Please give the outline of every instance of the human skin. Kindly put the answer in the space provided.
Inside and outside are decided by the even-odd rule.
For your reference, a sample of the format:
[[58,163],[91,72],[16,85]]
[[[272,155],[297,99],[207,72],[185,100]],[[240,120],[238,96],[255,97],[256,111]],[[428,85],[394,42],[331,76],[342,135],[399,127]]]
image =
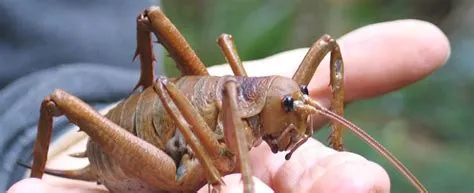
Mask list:
[[[338,39],[345,64],[345,100],[349,103],[382,95],[401,88],[417,81],[427,76],[445,63],[450,54],[450,47],[448,39],[436,26],[426,22],[415,20],[399,20],[366,26],[349,33]],[[337,152],[314,140],[309,140],[296,151],[290,160],[286,161],[284,157],[285,153],[273,154],[265,142],[250,151],[256,192],[390,192],[390,180],[385,170],[377,164],[366,159],[362,156],[348,152]],[[308,49],[299,49],[281,53],[265,59],[245,63],[249,75],[265,75],[278,74],[290,77]],[[52,177],[48,177],[42,180],[29,178],[16,183],[8,191],[9,193],[38,192],[80,192],[84,193],[105,192],[104,188],[81,184]],[[319,67],[309,86],[310,96],[327,106],[330,102],[331,95],[329,86],[328,56]],[[239,173],[224,176],[225,185],[221,192],[242,192],[241,177]],[[215,74],[222,74],[228,71],[228,67],[214,67],[209,70]],[[209,188],[205,186],[198,192],[207,192]],[[323,123],[323,119],[315,121],[319,124]]]

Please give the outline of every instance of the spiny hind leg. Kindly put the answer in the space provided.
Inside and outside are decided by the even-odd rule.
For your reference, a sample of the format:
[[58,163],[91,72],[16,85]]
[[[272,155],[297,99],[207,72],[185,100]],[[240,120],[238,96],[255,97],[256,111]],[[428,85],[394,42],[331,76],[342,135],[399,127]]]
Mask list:
[[[342,117],[344,113],[344,66],[339,46],[335,39],[334,39],[328,35],[324,35],[316,41],[309,50],[299,67],[293,76],[293,78],[299,85],[308,85],[317,68],[326,55],[331,51],[330,62],[330,83],[332,94],[331,110]],[[332,131],[329,137],[329,143],[331,147],[339,151],[343,151],[343,144],[342,140],[343,136],[343,126],[335,121],[331,121],[331,127]]]
[[[45,168],[51,135],[53,117],[57,116],[64,115],[73,123],[77,125],[83,131],[107,153],[123,170],[127,171],[141,179],[145,182],[160,189],[172,189],[176,187],[176,167],[172,159],[164,152],[143,140],[133,135],[100,114],[81,100],[61,90],[55,90],[50,96],[46,97],[41,106],[37,137],[34,147],[31,177],[41,178],[45,172]],[[161,175],[153,175],[157,173]]]
[[153,47],[151,37],[151,33],[153,32],[157,38],[158,42],[162,44],[176,63],[177,67],[181,72],[183,76],[189,75],[204,76],[209,75],[205,65],[202,62],[188,43],[178,30],[166,16],[158,6],[152,6],[141,13],[137,18],[137,46],[134,58],[138,56],[140,57],[141,69],[140,79],[134,89],[142,86],[146,88],[154,83],[155,79],[154,72],[154,67],[155,57],[153,53]]
[[138,82],[135,86],[132,92],[136,90],[137,88],[142,87],[144,91],[144,89],[152,85],[154,81],[155,77],[154,70],[156,60],[155,56],[153,52],[153,46],[151,37],[151,33],[146,24],[147,20],[144,18],[144,14],[141,14],[137,16],[136,23],[137,29],[136,35],[137,45],[133,59],[134,60],[139,56],[140,64],[140,77]]

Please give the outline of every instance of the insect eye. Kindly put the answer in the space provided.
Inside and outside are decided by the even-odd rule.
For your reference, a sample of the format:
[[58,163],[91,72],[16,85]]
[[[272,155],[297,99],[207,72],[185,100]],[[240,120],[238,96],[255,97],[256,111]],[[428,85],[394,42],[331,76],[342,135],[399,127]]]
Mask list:
[[287,112],[293,111],[294,109],[294,101],[292,97],[290,96],[285,96],[282,101],[283,109]]
[[306,85],[304,85],[300,86],[300,88],[301,92],[305,95],[308,95],[309,93],[308,89]]

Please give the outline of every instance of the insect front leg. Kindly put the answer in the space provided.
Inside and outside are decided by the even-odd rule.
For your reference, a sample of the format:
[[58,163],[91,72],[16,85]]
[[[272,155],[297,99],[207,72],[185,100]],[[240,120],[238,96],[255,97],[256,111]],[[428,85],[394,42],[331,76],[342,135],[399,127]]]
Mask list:
[[[172,82],[168,81],[164,78],[161,78],[159,83],[154,85],[155,90],[159,95],[162,102],[168,113],[170,114],[185,138],[186,141],[196,153],[197,157],[207,172],[209,182],[214,185],[221,180],[220,175],[213,164],[228,165],[234,165],[226,162],[233,162],[232,156],[222,152],[230,151],[233,155],[237,155],[245,186],[244,188],[246,193],[254,192],[254,186],[251,172],[248,143],[243,132],[243,121],[238,117],[237,96],[237,86],[235,80],[231,79],[226,80],[224,85],[223,104],[223,113],[224,133],[226,145],[219,145],[213,136],[212,130],[207,125],[201,116],[188,99],[176,88]],[[184,119],[191,125],[192,132],[179,117],[179,113],[173,111],[168,104],[171,101],[176,105]],[[169,95],[171,100],[166,100],[164,88]],[[228,166],[226,171],[222,171],[225,173],[234,169]],[[197,139],[193,139],[195,133]],[[218,162],[223,160],[224,164]]]
[[[166,111],[175,123],[185,140],[190,146],[203,168],[209,184],[213,185],[217,188],[222,184],[223,184],[220,173],[216,166],[214,165],[214,161],[220,157],[223,151],[223,148],[215,138],[213,132],[198,112],[191,103],[176,87],[173,83],[161,77],[154,87],[155,91],[158,95]],[[171,108],[170,103],[173,103],[180,112],[177,112]]]
[[[326,55],[331,51],[330,64],[330,83],[332,94],[331,110],[342,117],[344,113],[344,65],[339,46],[335,39],[334,39],[328,35],[324,35],[316,41],[309,50],[299,67],[293,76],[293,78],[299,85],[308,85],[317,68]],[[342,140],[343,136],[343,126],[336,121],[332,121],[331,126],[332,131],[329,137],[329,142],[332,147],[333,148],[339,151],[343,151],[343,144]]]
[[36,142],[34,146],[32,171],[31,177],[41,178],[44,172],[51,135],[52,129],[52,121],[54,116],[64,115],[73,123],[80,127],[94,142],[98,143],[105,153],[109,156],[124,170],[134,175],[158,189],[174,189],[178,186],[175,181],[176,177],[176,168],[173,160],[164,152],[145,141],[135,136],[123,129],[119,126],[101,115],[81,100],[62,90],[55,90],[51,95],[45,98],[41,105],[40,117]]
[[252,177],[252,170],[250,164],[250,158],[249,151],[248,142],[244,133],[244,126],[238,112],[237,98],[238,94],[237,89],[238,89],[236,81],[230,77],[224,84],[222,110],[223,108],[223,112],[224,134],[226,143],[230,151],[235,155],[237,155],[242,176],[244,187],[244,192],[249,193],[254,192],[254,183]]

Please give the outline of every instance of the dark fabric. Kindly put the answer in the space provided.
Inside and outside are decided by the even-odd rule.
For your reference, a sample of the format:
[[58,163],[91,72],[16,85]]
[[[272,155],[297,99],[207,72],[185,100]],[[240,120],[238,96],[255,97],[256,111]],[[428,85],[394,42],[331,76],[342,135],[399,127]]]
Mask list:
[[[0,1],[0,135],[0,190],[5,190],[13,183],[20,179],[24,173],[25,169],[15,165],[18,160],[28,163],[31,159],[32,146],[36,135],[36,126],[39,115],[39,109],[42,99],[49,94],[56,88],[60,88],[79,97],[97,109],[125,97],[131,90],[139,78],[138,63],[131,62],[135,47],[135,18],[144,9],[150,6],[150,1],[127,1],[123,0],[81,1],[61,1],[45,0],[41,1],[15,0]],[[65,132],[65,128],[70,124],[62,117],[55,120],[53,133],[55,138]]]
[[135,21],[138,14],[153,3],[157,5],[158,1],[138,0],[83,0],[79,1],[75,0],[1,0],[0,6],[0,88],[20,77],[35,71],[62,64],[80,62],[95,63],[136,69],[136,66],[131,64],[136,42],[135,37],[136,26]]
[[[40,71],[20,79],[3,89],[0,93],[0,106],[2,114],[0,116],[1,131],[0,140],[1,160],[0,181],[3,187],[21,178],[24,173],[24,168],[17,166],[16,162],[20,160],[25,163],[29,163],[31,159],[32,146],[36,136],[36,125],[38,120],[40,104],[43,98],[49,94],[56,88],[60,88],[78,97],[97,108],[99,108],[106,104],[119,100],[129,93],[138,79],[138,71],[122,69],[101,65],[83,64],[73,64],[61,66],[54,68]],[[55,119],[53,135],[57,136],[61,135],[69,122],[63,117]]]

